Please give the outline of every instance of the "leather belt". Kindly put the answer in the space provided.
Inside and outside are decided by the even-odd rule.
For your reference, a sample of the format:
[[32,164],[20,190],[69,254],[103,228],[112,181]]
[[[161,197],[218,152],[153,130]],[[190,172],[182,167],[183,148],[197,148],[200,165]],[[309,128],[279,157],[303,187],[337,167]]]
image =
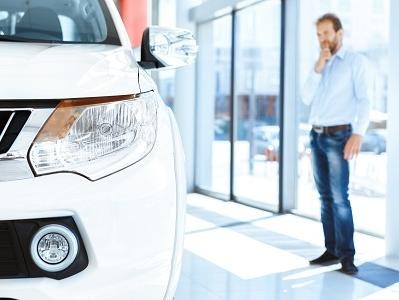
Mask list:
[[349,124],[345,124],[343,125],[327,126],[323,126],[313,125],[312,128],[316,133],[320,134],[324,133],[325,134],[332,134],[339,131],[346,131],[351,129],[351,125]]

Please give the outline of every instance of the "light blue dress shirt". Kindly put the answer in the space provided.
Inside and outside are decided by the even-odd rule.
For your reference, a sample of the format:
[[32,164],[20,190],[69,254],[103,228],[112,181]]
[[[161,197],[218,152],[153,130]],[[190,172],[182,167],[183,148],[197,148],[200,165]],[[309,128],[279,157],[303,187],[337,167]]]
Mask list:
[[371,79],[367,61],[365,57],[346,48],[341,47],[337,53],[333,55],[324,68],[321,75],[312,70],[304,86],[302,93],[302,101],[307,105],[311,105],[309,123],[313,125],[326,126],[330,126],[346,124],[351,124],[353,128],[353,132],[364,136],[368,126],[370,106],[373,84]]

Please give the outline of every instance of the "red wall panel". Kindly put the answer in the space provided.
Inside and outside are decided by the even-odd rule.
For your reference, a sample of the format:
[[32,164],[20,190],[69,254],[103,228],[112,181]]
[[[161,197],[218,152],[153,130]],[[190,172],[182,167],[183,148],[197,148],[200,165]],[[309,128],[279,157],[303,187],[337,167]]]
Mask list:
[[119,0],[119,5],[121,16],[129,35],[133,47],[139,47],[141,43],[142,34],[148,23],[147,20],[148,16],[147,9],[147,0]]

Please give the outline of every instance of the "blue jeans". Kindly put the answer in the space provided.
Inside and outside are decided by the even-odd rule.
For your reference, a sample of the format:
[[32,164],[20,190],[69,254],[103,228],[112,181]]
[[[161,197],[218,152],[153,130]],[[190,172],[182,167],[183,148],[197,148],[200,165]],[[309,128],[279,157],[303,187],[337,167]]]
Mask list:
[[323,133],[316,133],[313,129],[310,134],[311,155],[314,177],[317,189],[319,193],[321,202],[321,219],[323,226],[325,241],[325,246],[328,252],[338,257],[342,260],[352,260],[355,254],[354,244],[353,239],[354,229],[351,205],[350,205],[348,192],[349,186],[349,162],[343,158],[343,152],[345,144],[352,133],[351,129],[343,131],[339,131],[327,134]]

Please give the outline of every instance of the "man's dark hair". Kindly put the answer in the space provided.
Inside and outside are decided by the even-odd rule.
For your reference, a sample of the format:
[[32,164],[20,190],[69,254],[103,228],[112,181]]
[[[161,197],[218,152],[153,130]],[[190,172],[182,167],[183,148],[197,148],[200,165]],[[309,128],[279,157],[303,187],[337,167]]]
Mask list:
[[338,30],[343,29],[342,24],[340,20],[335,14],[331,13],[326,13],[317,19],[316,24],[317,25],[318,25],[323,22],[328,21],[330,21],[333,25],[335,32],[340,31]]

